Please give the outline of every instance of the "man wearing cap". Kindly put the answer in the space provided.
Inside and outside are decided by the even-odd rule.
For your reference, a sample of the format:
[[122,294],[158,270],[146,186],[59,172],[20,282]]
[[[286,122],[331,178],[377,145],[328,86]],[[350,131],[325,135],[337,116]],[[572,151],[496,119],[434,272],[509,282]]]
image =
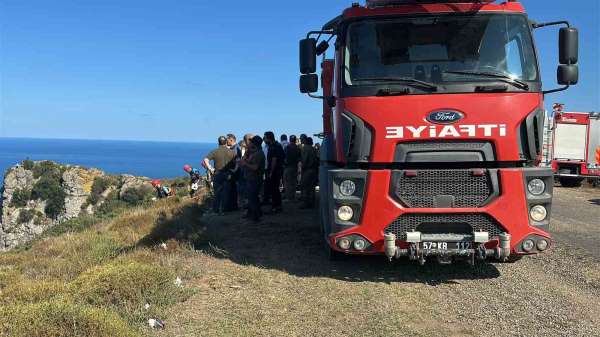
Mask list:
[[[218,148],[209,153],[203,161],[206,168],[212,173],[214,177],[213,181],[214,195],[213,211],[222,216],[226,206],[225,204],[226,198],[226,182],[231,179],[231,170],[233,170],[235,166],[235,159],[236,153],[228,148],[227,143],[227,138],[221,135],[218,139]],[[214,161],[214,166],[210,164]]]

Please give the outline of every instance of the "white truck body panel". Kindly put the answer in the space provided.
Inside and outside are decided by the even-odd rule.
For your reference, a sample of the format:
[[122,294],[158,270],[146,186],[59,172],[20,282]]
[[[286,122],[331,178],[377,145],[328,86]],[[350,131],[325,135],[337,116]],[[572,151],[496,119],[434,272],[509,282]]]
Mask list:
[[564,160],[577,160],[586,161],[587,136],[588,126],[586,125],[572,124],[557,124],[556,127],[554,137],[554,159],[557,160],[563,159]]

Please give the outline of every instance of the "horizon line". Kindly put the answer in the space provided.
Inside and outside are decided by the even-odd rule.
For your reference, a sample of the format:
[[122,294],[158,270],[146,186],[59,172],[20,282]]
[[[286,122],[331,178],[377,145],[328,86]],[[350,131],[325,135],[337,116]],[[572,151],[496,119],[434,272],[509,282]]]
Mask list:
[[95,141],[118,142],[129,142],[152,143],[170,143],[193,144],[212,144],[215,142],[202,141],[192,142],[194,141],[167,140],[161,140],[127,139],[105,139],[83,138],[63,138],[41,137],[31,137],[25,136],[21,137],[5,136],[0,136],[0,140],[2,139],[25,140],[43,140],[66,141]]

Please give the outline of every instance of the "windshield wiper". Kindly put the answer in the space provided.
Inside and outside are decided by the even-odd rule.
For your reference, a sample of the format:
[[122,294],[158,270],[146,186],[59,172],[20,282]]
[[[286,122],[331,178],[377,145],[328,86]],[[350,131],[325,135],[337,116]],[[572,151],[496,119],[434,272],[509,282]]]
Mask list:
[[373,77],[369,78],[360,78],[353,81],[383,81],[402,82],[417,87],[425,88],[433,91],[437,91],[438,87],[434,84],[427,82],[408,77]]
[[489,72],[485,72],[462,70],[457,71],[445,71],[442,73],[448,74],[471,75],[492,78],[494,78],[506,83],[507,83],[524,90],[529,90],[529,85],[525,82],[514,78],[508,75],[499,73]]

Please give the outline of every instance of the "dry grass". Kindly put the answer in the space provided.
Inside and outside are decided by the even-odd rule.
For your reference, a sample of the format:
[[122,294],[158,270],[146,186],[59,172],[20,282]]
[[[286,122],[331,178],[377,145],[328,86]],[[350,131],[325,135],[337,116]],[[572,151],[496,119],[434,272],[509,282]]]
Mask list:
[[[243,223],[239,214],[222,217],[202,217],[202,208],[190,202],[173,199],[158,202],[150,208],[138,208],[127,211],[114,220],[100,223],[82,232],[45,239],[18,253],[0,254],[0,290],[5,298],[1,316],[13,323],[0,323],[0,335],[23,336],[130,336],[138,334],[153,336],[393,336],[403,335],[420,336],[438,335],[440,331],[455,337],[464,332],[431,317],[442,316],[429,294],[429,284],[444,283],[447,279],[480,278],[494,271],[483,270],[474,275],[469,267],[454,267],[440,276],[436,267],[419,267],[388,263],[383,259],[357,259],[347,262],[333,263],[328,261],[321,246],[316,213],[289,209],[283,214],[271,217],[261,224]],[[146,320],[151,317],[163,319],[168,326],[164,331],[153,331],[147,327]],[[173,286],[176,276],[183,278],[184,289]],[[41,322],[28,325],[37,316]],[[146,303],[150,304],[150,310],[143,309]]]
[[[183,202],[177,199],[158,201],[150,207],[138,207],[124,212],[114,219],[96,223],[88,229],[45,238],[15,252],[0,254],[0,335],[23,336],[134,336],[149,328],[146,321],[150,318],[163,318],[166,309],[176,303],[183,301],[194,292],[190,287],[179,287],[174,284],[175,279],[188,264],[186,260],[195,255],[187,244],[159,237],[155,231],[179,216],[182,208],[194,210],[201,208],[189,201]],[[168,241],[169,249],[158,248],[149,242]],[[144,304],[149,304],[150,308],[146,309]],[[189,218],[188,225],[193,222]],[[189,227],[181,231],[189,231]]]

